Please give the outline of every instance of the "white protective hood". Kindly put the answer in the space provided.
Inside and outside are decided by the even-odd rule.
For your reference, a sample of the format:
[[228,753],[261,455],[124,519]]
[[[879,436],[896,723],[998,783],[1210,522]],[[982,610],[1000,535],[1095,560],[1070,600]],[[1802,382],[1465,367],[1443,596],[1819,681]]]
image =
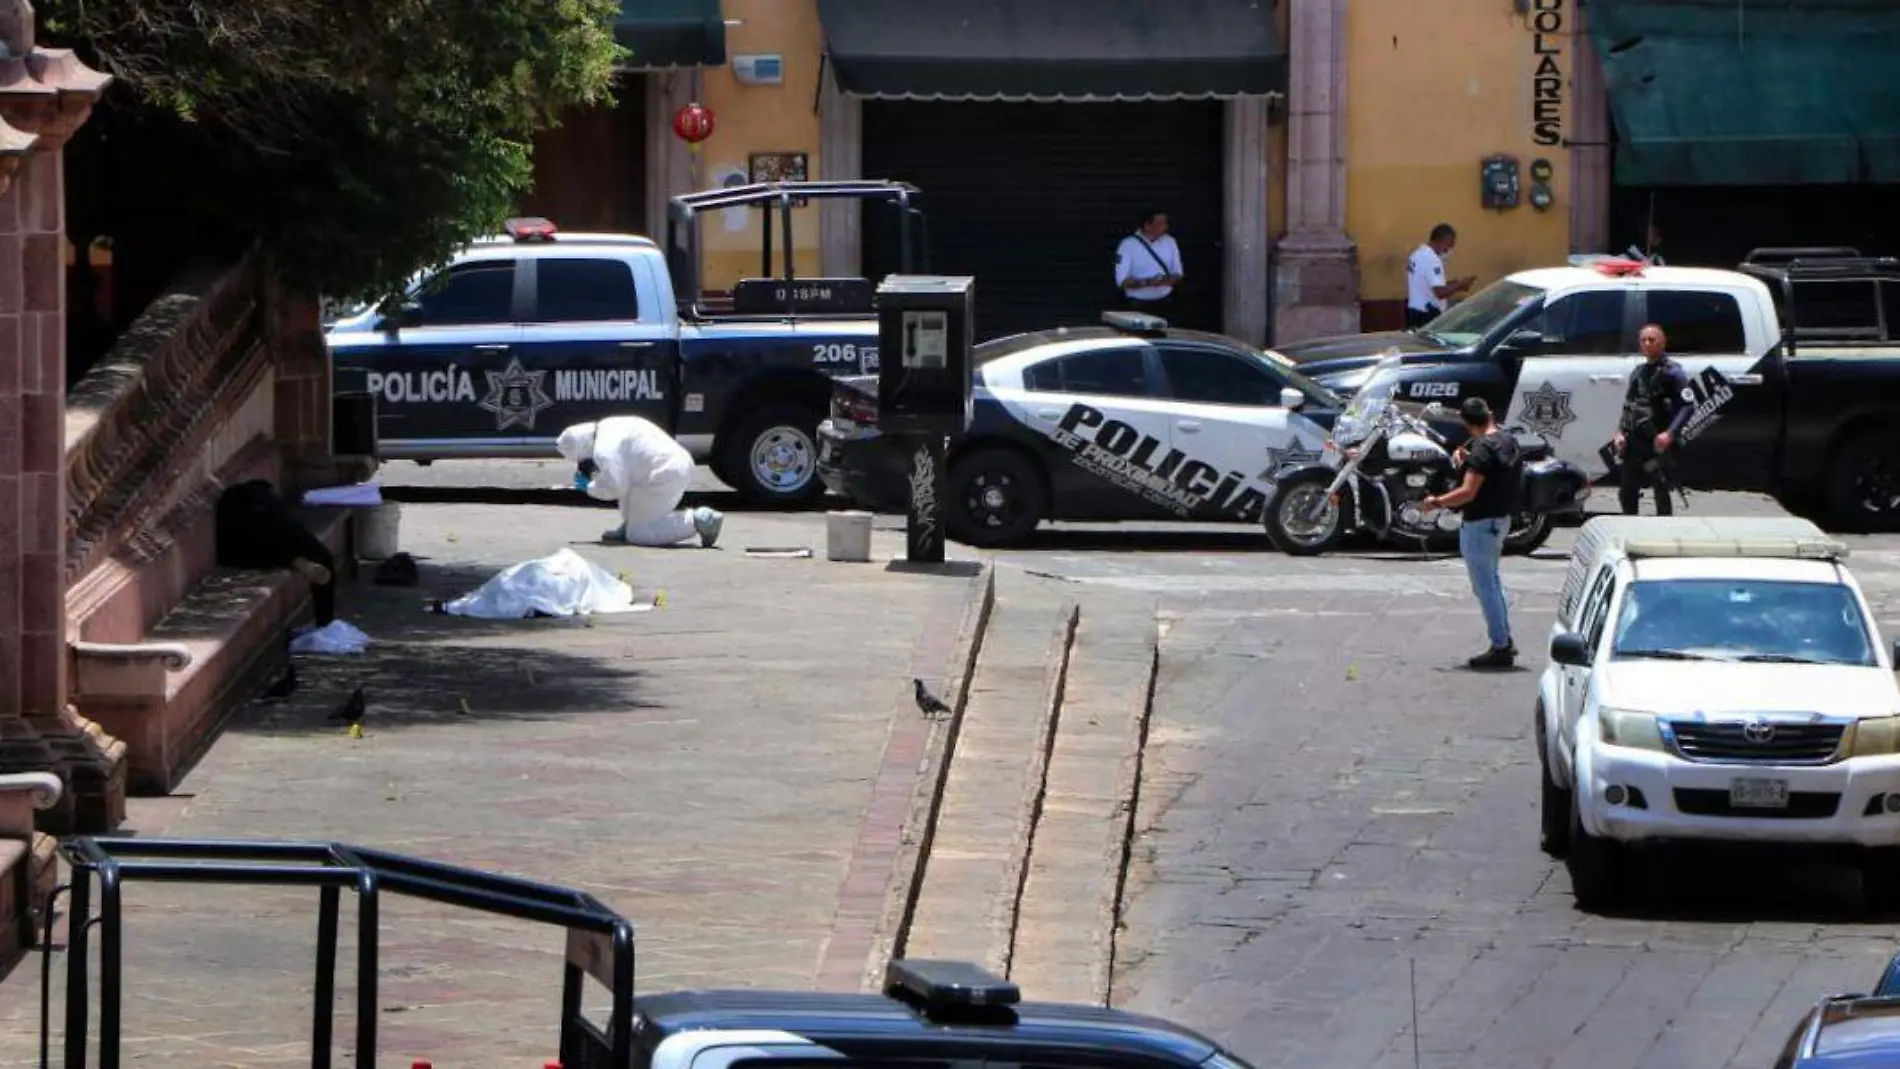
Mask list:
[[[589,495],[600,500],[621,500],[624,506],[663,474],[692,476],[693,466],[691,455],[660,427],[640,417],[622,416],[570,427],[561,433],[556,447],[564,458],[577,463],[591,456],[598,469],[588,488]],[[672,507],[677,499],[663,503],[662,509]]]

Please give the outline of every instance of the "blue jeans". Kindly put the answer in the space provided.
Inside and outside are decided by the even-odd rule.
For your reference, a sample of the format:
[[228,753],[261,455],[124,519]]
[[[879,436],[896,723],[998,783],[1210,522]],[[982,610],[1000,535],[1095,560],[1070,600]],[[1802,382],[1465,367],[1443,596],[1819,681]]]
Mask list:
[[1459,544],[1473,590],[1479,602],[1484,618],[1490,646],[1495,649],[1510,646],[1511,642],[1507,602],[1499,571],[1504,539],[1510,523],[1505,517],[1464,522],[1460,529]]

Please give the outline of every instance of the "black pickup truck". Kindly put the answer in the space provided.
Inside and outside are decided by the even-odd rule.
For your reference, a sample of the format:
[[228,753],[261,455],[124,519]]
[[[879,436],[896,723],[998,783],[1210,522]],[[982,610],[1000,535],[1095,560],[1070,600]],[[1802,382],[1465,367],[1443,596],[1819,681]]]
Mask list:
[[1506,277],[1415,331],[1319,339],[1276,349],[1311,378],[1341,393],[1359,389],[1383,354],[1401,352],[1399,399],[1454,405],[1464,397],[1481,395],[1511,423],[1539,432],[1568,461],[1599,477],[1608,473],[1605,450],[1615,432],[1628,379],[1640,359],[1635,337],[1645,323],[1658,323],[1668,335],[1670,353],[1692,374],[1695,409],[1676,461],[1676,480],[1691,489],[1768,493],[1791,511],[1851,531],[1900,529],[1900,259],[1866,257],[1848,248],[1758,249],[1736,270],[1652,266],[1614,258],[1584,258],[1570,266],[1529,270]]
[[[666,428],[718,477],[758,504],[794,504],[821,496],[815,429],[826,414],[832,377],[876,372],[878,356],[873,284],[863,278],[799,278],[793,265],[793,208],[809,201],[848,198],[886,209],[898,235],[899,272],[925,268],[925,227],[916,187],[894,181],[763,183],[684,195],[671,200],[665,248],[645,236],[562,232],[548,219],[511,219],[506,234],[474,243],[441,268],[419,274],[404,293],[381,304],[352,309],[326,330],[338,389],[367,390],[375,399],[379,457],[427,462],[447,458],[552,457],[563,427],[615,415],[639,415]],[[701,296],[700,224],[707,212],[761,210],[761,277],[740,279],[727,306],[715,307]]]

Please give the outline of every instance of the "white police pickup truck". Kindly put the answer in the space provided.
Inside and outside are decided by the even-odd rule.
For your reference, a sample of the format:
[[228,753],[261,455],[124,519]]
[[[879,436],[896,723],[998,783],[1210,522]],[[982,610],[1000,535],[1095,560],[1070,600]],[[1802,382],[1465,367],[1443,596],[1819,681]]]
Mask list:
[[[794,503],[822,495],[815,432],[829,404],[831,377],[876,372],[878,355],[873,285],[864,278],[797,278],[790,253],[794,206],[808,199],[844,198],[882,203],[898,215],[900,271],[921,260],[922,219],[914,187],[890,181],[767,183],[674,197],[666,247],[636,235],[563,233],[546,219],[512,219],[504,235],[476,242],[440,269],[418,274],[404,293],[379,305],[358,307],[327,328],[338,392],[365,389],[376,398],[378,455],[386,460],[555,456],[558,433],[566,426],[616,415],[640,415],[668,429],[720,478],[757,503]],[[740,279],[724,307],[701,298],[699,225],[704,213],[751,210],[762,216],[762,275],[772,276],[774,234],[786,252],[778,276]]]
[[[1577,265],[1517,271],[1416,330],[1319,339],[1279,346],[1277,351],[1320,385],[1348,395],[1358,390],[1392,349],[1402,354],[1398,399],[1456,406],[1464,397],[1482,397],[1511,424],[1537,432],[1560,458],[1595,477],[1607,474],[1630,375],[1641,360],[1636,339],[1643,324],[1657,323],[1666,331],[1669,351],[1692,377],[1684,402],[1693,408],[1672,461],[1672,479],[1688,489],[1768,493],[1796,515],[1823,517],[1842,530],[1900,530],[1900,259],[1862,257],[1853,249],[1761,249],[1736,271],[1651,266],[1608,258],[1585,258]],[[1464,436],[1455,420],[1440,428],[1456,442]]]
[[1537,700],[1534,725],[1542,771],[1542,843],[1546,852],[1567,862],[1576,899],[1587,910],[1620,903],[1632,844],[1691,839],[1798,845],[1846,855],[1860,866],[1870,906],[1900,905],[1900,687],[1866,599],[1846,564],[1847,548],[1800,519],[1604,517],[1583,526],[1570,561]]

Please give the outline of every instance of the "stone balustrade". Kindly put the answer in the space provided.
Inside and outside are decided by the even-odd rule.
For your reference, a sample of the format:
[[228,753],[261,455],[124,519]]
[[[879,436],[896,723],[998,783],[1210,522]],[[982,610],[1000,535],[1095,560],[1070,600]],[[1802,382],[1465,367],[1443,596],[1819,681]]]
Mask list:
[[267,283],[254,261],[247,261],[215,278],[195,276],[182,280],[146,310],[105,357],[69,392],[65,424],[68,483],[68,538],[65,572],[69,581],[85,575],[119,550],[128,550],[135,560],[151,559],[163,546],[147,537],[184,494],[199,490],[203,442],[216,432],[229,407],[221,399],[246,397],[269,370],[269,321],[263,304]]
[[37,773],[0,774],[0,972],[13,964],[33,944],[45,902],[56,885],[57,869],[54,839],[35,833],[36,814],[54,808],[61,800],[64,788],[58,775]]

